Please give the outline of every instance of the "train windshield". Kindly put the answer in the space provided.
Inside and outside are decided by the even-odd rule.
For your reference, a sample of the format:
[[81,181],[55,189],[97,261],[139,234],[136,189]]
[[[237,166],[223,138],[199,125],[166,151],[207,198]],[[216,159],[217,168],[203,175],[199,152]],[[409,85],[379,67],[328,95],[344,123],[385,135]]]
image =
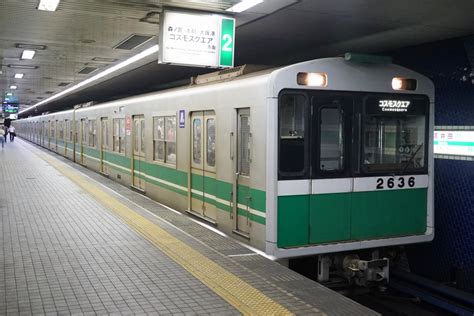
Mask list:
[[426,163],[427,129],[427,104],[424,100],[399,97],[392,98],[372,96],[365,99],[365,113],[363,121],[363,138],[362,169],[366,172],[376,172],[384,171],[402,172],[420,170],[424,168]]
[[386,94],[364,92],[310,91],[286,90],[280,95],[278,108],[279,152],[279,180],[301,179],[346,178],[352,176],[387,174],[422,173],[427,172],[429,99],[425,96],[417,95]]

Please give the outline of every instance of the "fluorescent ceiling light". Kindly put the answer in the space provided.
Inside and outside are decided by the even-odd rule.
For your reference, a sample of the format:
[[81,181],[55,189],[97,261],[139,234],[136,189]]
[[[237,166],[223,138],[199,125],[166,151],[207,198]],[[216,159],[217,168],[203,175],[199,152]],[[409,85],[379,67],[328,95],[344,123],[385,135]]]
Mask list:
[[37,9],[39,10],[48,11],[56,11],[57,8],[60,1],[61,0],[40,0],[40,2]]
[[263,2],[265,0],[242,0],[242,1],[235,5],[227,9],[226,11],[238,13],[240,13],[249,9]]
[[17,86],[13,85],[12,86],[11,84],[10,89],[13,90],[17,89]]
[[[77,84],[54,95],[34,105],[33,107],[37,107],[45,103],[49,102],[67,94],[76,90],[86,85],[104,77],[123,68],[127,66],[151,55],[159,51],[159,45],[155,45],[151,47],[134,56],[97,74]],[[32,107],[30,107],[26,109],[19,112],[19,114],[29,110]]]
[[11,92],[9,93],[5,94],[8,96],[12,96],[13,94]]
[[22,59],[33,59],[34,56],[36,52],[33,50],[24,50],[22,54],[21,60]]
[[24,76],[24,74],[22,73],[16,73],[14,76],[15,79],[22,79]]

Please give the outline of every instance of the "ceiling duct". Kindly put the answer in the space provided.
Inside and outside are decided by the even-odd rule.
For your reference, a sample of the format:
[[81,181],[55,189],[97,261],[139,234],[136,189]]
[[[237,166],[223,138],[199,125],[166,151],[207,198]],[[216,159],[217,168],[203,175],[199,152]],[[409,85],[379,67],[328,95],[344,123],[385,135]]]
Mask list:
[[95,57],[91,59],[94,61],[108,63],[112,63],[117,61],[119,60],[115,58],[99,57]]
[[141,45],[150,40],[154,36],[144,35],[132,34],[132,35],[128,37],[124,40],[112,48],[115,48],[113,49],[131,50]]
[[83,67],[81,70],[80,69],[78,73],[81,74],[89,74],[93,72],[99,68],[95,67],[85,66],[87,67]]

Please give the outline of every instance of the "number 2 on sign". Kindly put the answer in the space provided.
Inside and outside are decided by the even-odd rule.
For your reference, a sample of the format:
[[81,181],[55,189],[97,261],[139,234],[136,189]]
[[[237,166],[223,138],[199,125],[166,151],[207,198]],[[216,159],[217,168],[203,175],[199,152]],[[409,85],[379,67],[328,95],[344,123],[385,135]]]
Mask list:
[[223,41],[225,42],[223,46],[222,51],[228,52],[232,52],[232,46],[231,48],[232,42],[232,36],[228,34],[225,34],[223,37]]
[[[377,181],[376,179],[377,183],[376,189],[380,190],[386,188],[391,189],[396,187],[399,188],[404,188],[406,184],[405,178],[403,177],[399,177],[395,182],[395,178],[391,178],[387,179],[386,183],[385,183],[383,178],[378,178]],[[415,177],[409,177],[407,182],[409,187],[411,188],[415,186]]]

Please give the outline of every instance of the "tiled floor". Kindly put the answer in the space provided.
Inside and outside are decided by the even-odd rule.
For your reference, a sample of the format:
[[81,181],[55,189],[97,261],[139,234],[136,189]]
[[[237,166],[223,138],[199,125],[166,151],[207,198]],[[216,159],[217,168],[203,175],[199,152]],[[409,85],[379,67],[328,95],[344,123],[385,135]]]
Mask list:
[[7,148],[0,155],[0,221],[1,225],[0,244],[0,297],[0,314],[35,314],[55,312],[62,313],[152,313],[167,314],[192,313],[199,314],[208,313],[229,314],[238,313],[235,309],[144,239],[106,210],[96,201],[46,163],[33,155],[18,143],[7,143]]
[[[36,154],[46,152],[33,145],[20,140],[8,144],[0,154],[0,314],[105,314],[109,313],[132,314],[239,314],[235,308],[155,246],[138,234],[89,194]],[[247,249],[227,238],[214,233],[191,221],[185,216],[181,216],[130,190],[81,167],[74,166],[77,171],[102,184],[105,190],[114,190],[118,200],[172,234],[253,287],[294,313],[307,314],[370,315],[371,311],[277,264],[258,255],[244,256],[231,256],[236,254],[249,253]],[[152,209],[157,217],[143,210]],[[73,166],[71,162],[63,160],[62,164]]]

